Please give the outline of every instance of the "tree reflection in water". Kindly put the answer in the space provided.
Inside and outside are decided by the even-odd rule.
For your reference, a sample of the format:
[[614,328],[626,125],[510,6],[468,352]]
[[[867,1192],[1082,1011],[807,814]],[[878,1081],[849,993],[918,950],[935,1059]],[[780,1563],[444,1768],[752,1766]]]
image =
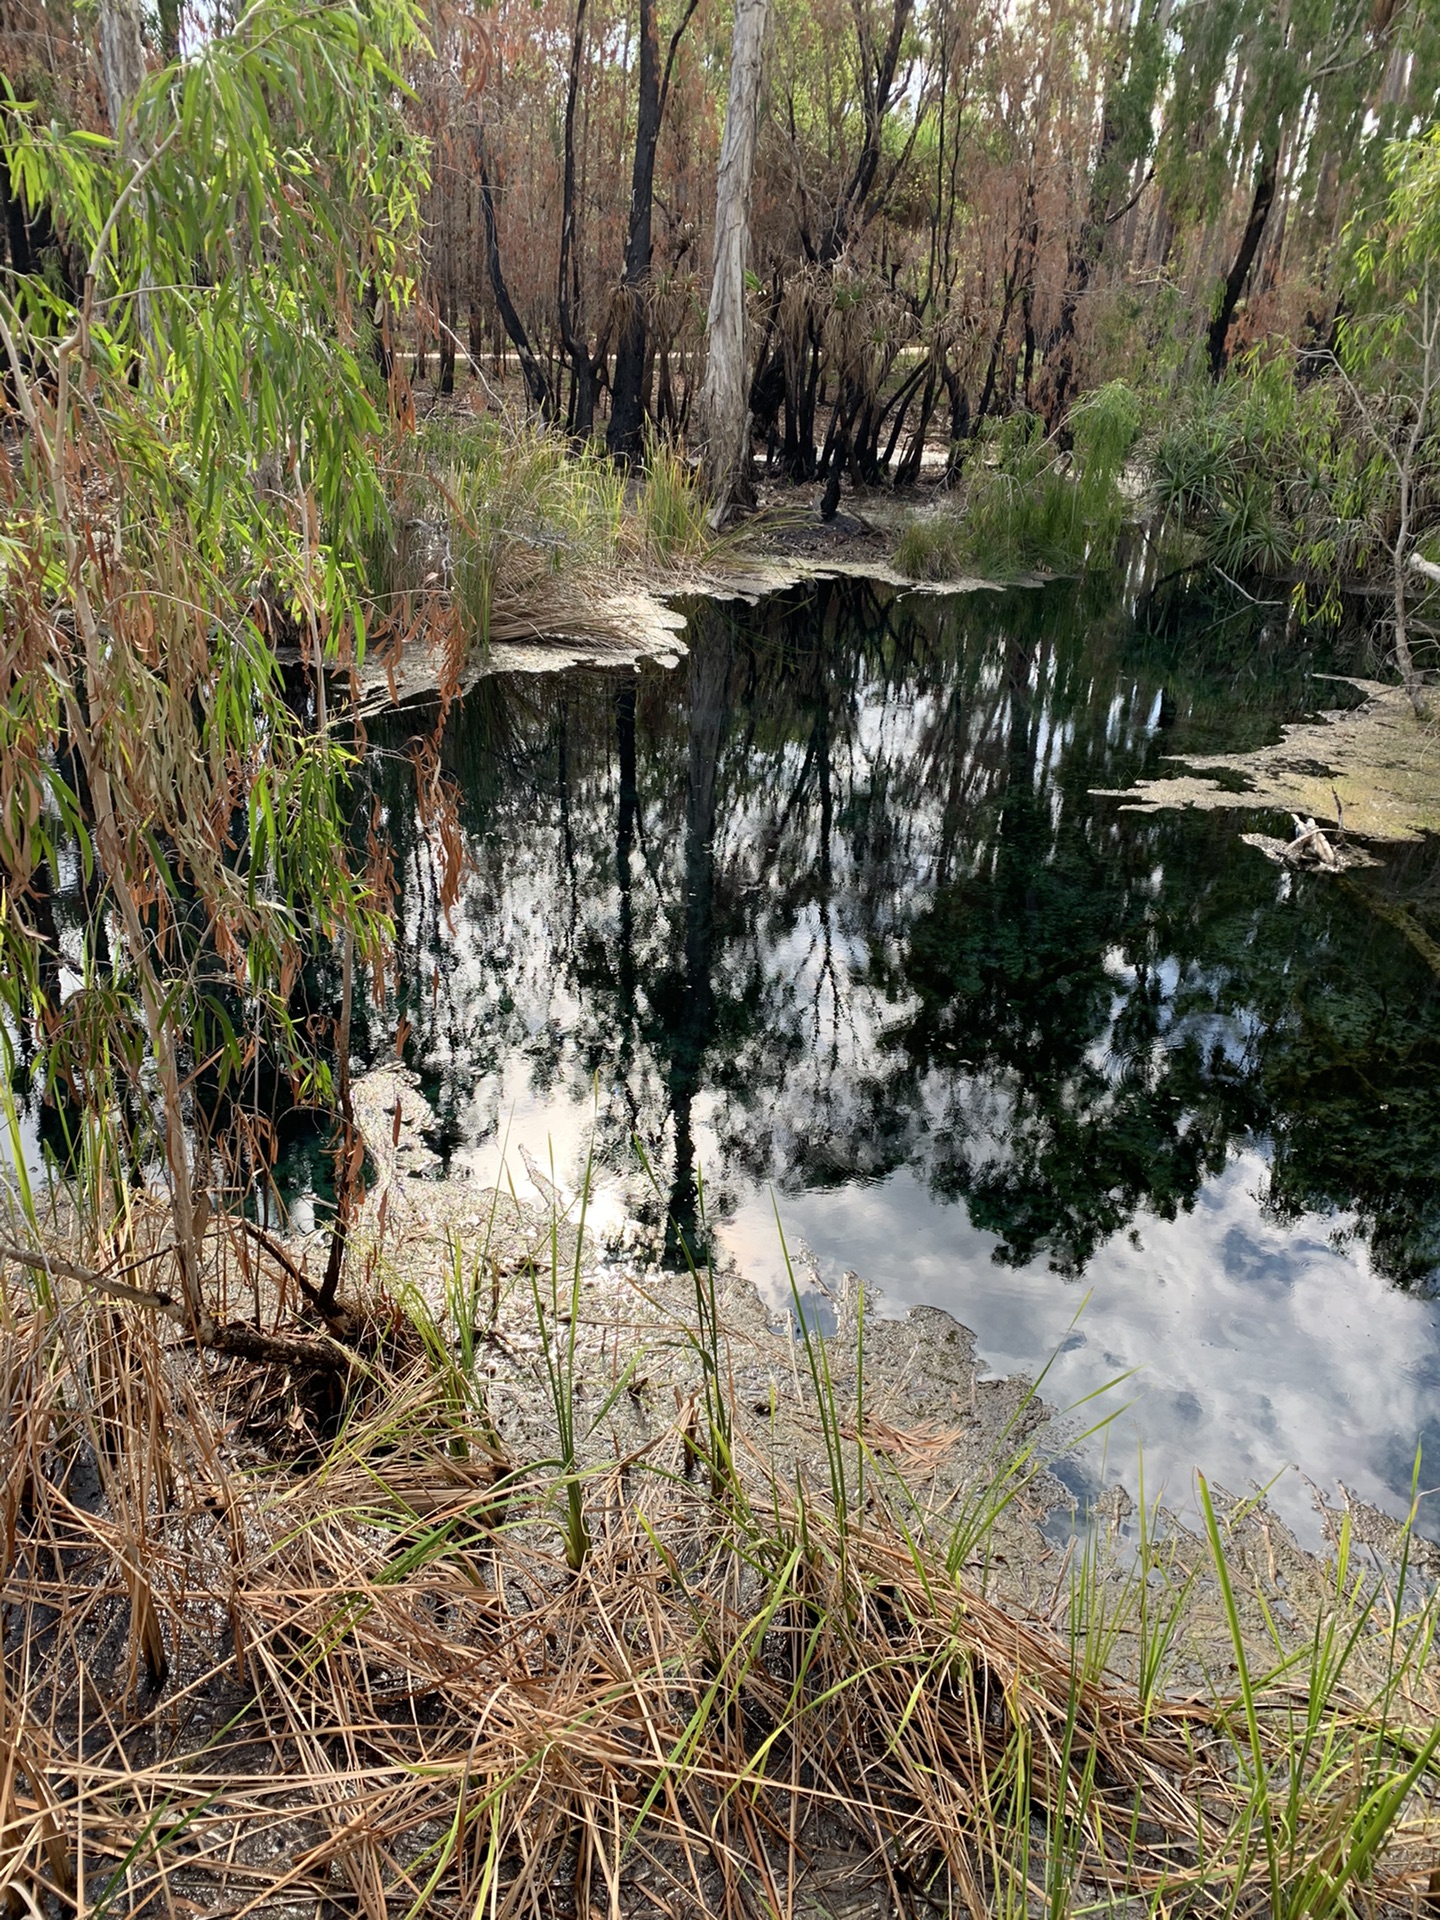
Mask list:
[[1428,1288],[1440,1263],[1440,986],[1404,927],[1440,928],[1440,855],[1432,845],[1389,851],[1384,868],[1337,880],[1281,873],[1240,842],[1231,816],[1130,813],[1093,794],[1155,770],[1162,753],[1245,747],[1335,696],[1312,654],[1260,624],[1180,619],[1153,637],[1117,602],[1072,586],[950,599],[904,596],[848,582],[820,584],[754,608],[706,603],[693,610],[688,657],[676,671],[486,679],[451,717],[443,745],[473,863],[452,934],[438,908],[433,863],[414,831],[398,747],[411,725],[373,733],[368,768],[396,836],[404,926],[400,974],[411,1048],[452,1146],[504,1128],[502,1077],[523,1058],[530,1096],[559,1109],[599,1099],[596,1153],[618,1166],[642,1139],[665,1190],[672,1232],[699,1246],[696,1126],[707,1128],[706,1213],[713,1222],[760,1182],[791,1192],[851,1185],[909,1167],[937,1200],[961,1203],[1003,1262],[1078,1274],[1116,1232],[1188,1209],[1239,1147],[1260,1142],[1270,1156],[1266,1204],[1277,1219],[1338,1210],[1395,1283]]

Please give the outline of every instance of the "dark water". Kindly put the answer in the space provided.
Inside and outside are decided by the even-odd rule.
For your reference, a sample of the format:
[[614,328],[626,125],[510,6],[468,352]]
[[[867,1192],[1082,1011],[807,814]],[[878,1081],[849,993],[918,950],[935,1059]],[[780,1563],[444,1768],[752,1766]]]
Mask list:
[[[1239,1492],[1290,1465],[1403,1511],[1417,1441],[1440,1461],[1440,982],[1405,935],[1406,919],[1440,933],[1440,847],[1389,850],[1384,868],[1336,880],[1283,874],[1238,840],[1239,815],[1135,814],[1093,794],[1157,769],[1163,753],[1253,746],[1338,694],[1316,674],[1331,663],[1244,612],[1197,609],[1149,634],[1118,604],[1069,587],[958,598],[904,597],[842,582],[748,608],[699,608],[679,668],[486,680],[450,719],[442,746],[472,864],[448,928],[432,855],[413,833],[413,785],[400,749],[424,715],[372,735],[370,770],[396,836],[405,932],[400,969],[412,1060],[435,1104],[446,1156],[493,1179],[503,1138],[520,1182],[519,1145],[577,1185],[592,1130],[599,1177],[635,1195],[633,1137],[643,1140],[673,1221],[698,1245],[700,1176],[709,1230],[779,1302],[784,1279],[774,1212],[826,1282],[851,1267],[897,1307],[928,1300],[973,1326],[992,1369],[1034,1371],[1060,1348],[1045,1394],[1063,1405],[1133,1367],[1116,1403],[1133,1402],[1086,1471],[1133,1482],[1143,1439],[1146,1485],[1184,1501],[1197,1464]],[[1283,1511],[1303,1517],[1309,1496],[1294,1473],[1276,1491]]]

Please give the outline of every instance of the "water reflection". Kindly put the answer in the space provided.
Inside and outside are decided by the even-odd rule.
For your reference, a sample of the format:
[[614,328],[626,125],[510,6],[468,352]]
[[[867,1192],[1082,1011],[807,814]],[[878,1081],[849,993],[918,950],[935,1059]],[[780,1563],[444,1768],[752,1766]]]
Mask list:
[[[751,608],[697,608],[678,671],[485,681],[447,724],[443,762],[458,784],[471,869],[449,928],[428,846],[415,834],[399,725],[373,736],[369,772],[386,807],[403,888],[402,1010],[449,1149],[474,1153],[512,1128],[578,1156],[598,1085],[597,1155],[620,1167],[639,1136],[664,1190],[672,1233],[700,1242],[697,1176],[703,1166],[707,1218],[762,1276],[775,1268],[770,1183],[823,1264],[855,1267],[899,1300],[932,1299],[970,1320],[994,1365],[1036,1367],[1079,1301],[1064,1279],[1082,1276],[1097,1294],[1063,1372],[1093,1386],[1112,1355],[1153,1369],[1140,1429],[1175,1457],[1263,1478],[1289,1458],[1374,1493],[1407,1485],[1414,1439],[1434,1413],[1440,1333],[1427,1295],[1440,1264],[1440,984],[1404,932],[1437,922],[1437,850],[1420,847],[1343,881],[1283,875],[1240,842],[1225,816],[1130,815],[1092,793],[1153,770],[1162,752],[1233,749],[1272,736],[1277,721],[1335,699],[1295,641],[1254,627],[1144,634],[1121,608],[1065,587],[1027,594],[901,599],[848,582]],[[1376,1337],[1336,1331],[1337,1301]]]

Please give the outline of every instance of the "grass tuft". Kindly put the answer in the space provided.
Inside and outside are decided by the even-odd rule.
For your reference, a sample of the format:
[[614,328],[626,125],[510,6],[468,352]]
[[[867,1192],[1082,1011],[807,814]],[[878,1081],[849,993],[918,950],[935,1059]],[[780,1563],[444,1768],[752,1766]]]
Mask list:
[[[812,1911],[835,1888],[904,1914],[1064,1916],[1125,1905],[1137,1914],[1376,1915],[1423,1905],[1440,1838],[1434,1598],[1418,1590],[1406,1550],[1382,1578],[1342,1534],[1312,1621],[1283,1626],[1247,1558],[1256,1515],[1202,1491],[1207,1540],[1161,1530],[1142,1502],[1138,1550],[1108,1554],[1092,1529],[1061,1563],[1043,1607],[992,1590],[993,1546],[1038,1470],[1019,1415],[974,1485],[945,1490],[901,1471],[890,1430],[861,1402],[854,1327],[826,1339],[800,1315],[793,1377],[773,1384],[768,1439],[734,1398],[732,1349],[754,1337],[723,1323],[723,1290],[709,1264],[605,1301],[560,1198],[522,1257],[486,1222],[404,1287],[380,1254],[344,1403],[282,1369],[196,1356],[159,1338],[165,1324],[8,1263],[0,1274],[5,1665],[0,1877],[28,1911],[345,1910],[416,1916]],[[211,1229],[213,1296],[239,1286],[273,1316],[280,1296],[245,1272],[223,1220]],[[139,1203],[114,1261],[166,1277],[164,1219]],[[649,1436],[621,1451],[619,1408]]]
[[634,483],[595,447],[577,448],[535,424],[499,416],[435,415],[404,445],[403,459],[390,476],[392,517],[376,534],[369,557],[369,588],[382,615],[403,615],[406,605],[427,592],[445,592],[457,613],[466,650],[551,634],[626,632],[634,614],[615,611],[647,576],[660,581],[700,560],[712,545],[702,496],[686,461],[668,441],[648,441],[642,479]]
[[959,503],[910,522],[901,534],[894,556],[897,569],[913,578],[935,580],[973,576],[1003,581],[1034,573],[1071,573],[1111,565],[1127,510],[1123,475],[1143,425],[1141,399],[1123,382],[1117,380],[1084,397],[1069,413],[1070,448],[1045,435],[1039,418],[1023,411],[988,424],[969,456]]
[[636,509],[642,545],[649,559],[667,566],[699,558],[711,543],[706,500],[691,467],[672,441],[652,432],[646,439],[643,481],[639,490]]

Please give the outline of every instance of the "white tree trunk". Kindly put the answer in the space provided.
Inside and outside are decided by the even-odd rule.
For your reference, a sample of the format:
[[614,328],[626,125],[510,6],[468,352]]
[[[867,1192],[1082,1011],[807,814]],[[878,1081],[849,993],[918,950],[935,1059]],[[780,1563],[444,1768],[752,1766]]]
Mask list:
[[750,430],[745,279],[749,241],[750,196],[757,139],[761,70],[769,0],[736,0],[726,120],[718,168],[712,286],[707,325],[707,363],[699,410],[704,446],[704,475],[712,500],[712,524],[718,527],[748,491]]
[[101,75],[112,132],[119,134],[126,110],[144,82],[146,71],[140,7],[137,0],[102,0],[98,33]]

